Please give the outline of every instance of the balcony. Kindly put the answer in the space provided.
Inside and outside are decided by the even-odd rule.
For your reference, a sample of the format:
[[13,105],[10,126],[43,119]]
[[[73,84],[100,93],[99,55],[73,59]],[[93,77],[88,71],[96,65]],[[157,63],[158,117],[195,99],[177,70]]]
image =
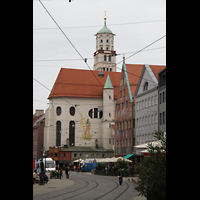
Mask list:
[[100,53],[106,54],[110,54],[115,55],[116,53],[116,51],[106,50],[96,50],[98,51],[94,52],[94,56],[95,56]]

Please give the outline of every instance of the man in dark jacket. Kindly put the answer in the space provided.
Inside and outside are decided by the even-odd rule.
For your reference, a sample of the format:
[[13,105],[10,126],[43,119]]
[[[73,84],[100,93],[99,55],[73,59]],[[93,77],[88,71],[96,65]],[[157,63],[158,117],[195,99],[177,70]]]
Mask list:
[[121,185],[123,180],[122,176],[122,172],[121,167],[118,174],[119,182],[120,186]]
[[67,178],[69,179],[69,170],[68,172],[69,168],[68,165],[65,169],[66,177]]

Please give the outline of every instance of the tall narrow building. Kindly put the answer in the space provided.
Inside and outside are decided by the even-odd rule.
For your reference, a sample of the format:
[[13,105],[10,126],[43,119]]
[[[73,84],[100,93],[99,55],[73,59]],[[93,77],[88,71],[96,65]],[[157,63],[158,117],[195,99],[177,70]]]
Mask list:
[[114,38],[115,34],[111,33],[113,32],[107,28],[106,23],[106,15],[104,18],[104,27],[95,34],[96,38],[96,50],[94,53],[94,63],[93,70],[95,70],[100,71],[102,68],[102,71],[112,71],[116,72],[116,52],[114,49]]

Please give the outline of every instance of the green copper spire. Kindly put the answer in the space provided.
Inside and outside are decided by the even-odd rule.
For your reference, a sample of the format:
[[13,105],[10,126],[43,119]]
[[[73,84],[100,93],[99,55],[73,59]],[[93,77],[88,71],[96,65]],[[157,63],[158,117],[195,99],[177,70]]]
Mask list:
[[107,28],[106,23],[106,19],[104,17],[104,27],[102,29],[97,32],[97,34],[104,33],[109,33],[113,34],[112,31]]
[[109,75],[109,73],[106,80],[106,82],[103,89],[114,89],[111,82]]

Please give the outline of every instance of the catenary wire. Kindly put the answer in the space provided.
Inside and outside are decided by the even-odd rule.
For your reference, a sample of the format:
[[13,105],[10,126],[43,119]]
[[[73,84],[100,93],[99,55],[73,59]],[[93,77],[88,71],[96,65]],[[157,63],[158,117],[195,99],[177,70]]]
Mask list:
[[[38,60],[33,60],[33,62],[44,62],[59,61],[72,61],[83,60],[81,59],[76,58],[78,59],[72,59],[68,58],[66,59],[60,59],[50,60],[52,59],[48,60],[42,60],[44,59]],[[154,50],[165,48],[167,47],[159,47],[157,48],[147,49],[142,51],[142,52]],[[115,54],[118,55],[116,56],[120,55],[134,53],[138,52],[136,51],[132,51],[134,52],[129,52]],[[94,61],[94,57],[90,58],[85,58],[88,60],[93,59]],[[105,56],[103,55],[104,56],[99,56],[99,58],[103,58]]]
[[[116,24],[108,24],[108,26],[112,26],[125,25],[136,24],[147,23],[158,22],[162,21],[166,21],[166,19],[162,20],[153,20],[149,21],[135,22],[124,23]],[[61,27],[62,29],[66,29],[81,28],[85,28],[98,27],[102,27],[102,25],[91,25],[89,26],[78,26],[74,27],[76,26],[72,27]],[[54,27],[50,28],[33,28],[33,30],[46,30],[55,29],[59,29],[56,27],[52,28]]]

